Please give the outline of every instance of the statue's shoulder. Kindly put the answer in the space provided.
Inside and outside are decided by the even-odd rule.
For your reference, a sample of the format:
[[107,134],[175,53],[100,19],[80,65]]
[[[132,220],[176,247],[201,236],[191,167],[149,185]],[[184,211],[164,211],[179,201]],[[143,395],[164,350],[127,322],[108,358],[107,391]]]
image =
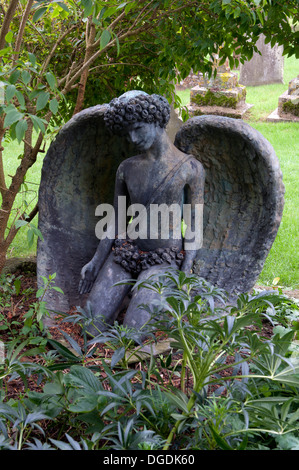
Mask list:
[[191,154],[184,154],[183,153],[185,162],[184,160],[183,166],[185,167],[192,178],[198,178],[203,177],[205,176],[205,172],[204,168],[202,164],[196,157]]
[[134,156],[127,158],[120,163],[117,170],[117,175],[120,176],[125,175],[125,172],[130,170],[140,159],[140,155],[135,155],[137,156]]

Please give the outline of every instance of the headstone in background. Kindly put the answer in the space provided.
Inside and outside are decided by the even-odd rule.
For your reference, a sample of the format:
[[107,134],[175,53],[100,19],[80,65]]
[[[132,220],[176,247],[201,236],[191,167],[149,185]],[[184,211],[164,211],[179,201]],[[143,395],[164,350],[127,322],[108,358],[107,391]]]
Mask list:
[[267,121],[273,122],[278,121],[299,121],[299,74],[296,78],[292,79],[289,83],[288,89],[278,98],[278,108],[272,113],[268,116]]
[[175,110],[173,106],[171,106],[170,120],[166,128],[166,131],[168,135],[172,142],[174,142],[175,137],[178,131],[182,125],[183,121]]
[[215,60],[215,67],[217,70],[217,75],[210,78],[200,73],[198,77],[197,85],[191,89],[190,96],[190,104],[188,107],[190,117],[209,114],[237,118],[242,118],[246,111],[253,105],[246,104],[246,86],[238,84],[238,75],[230,70],[227,64],[219,66]]
[[277,83],[283,83],[283,79],[284,59],[282,55],[283,51],[283,46],[274,45],[272,48],[270,43],[265,44],[265,39],[263,35],[261,35],[256,44],[261,54],[254,52],[252,59],[240,65],[240,74],[239,83],[246,86],[256,86]]

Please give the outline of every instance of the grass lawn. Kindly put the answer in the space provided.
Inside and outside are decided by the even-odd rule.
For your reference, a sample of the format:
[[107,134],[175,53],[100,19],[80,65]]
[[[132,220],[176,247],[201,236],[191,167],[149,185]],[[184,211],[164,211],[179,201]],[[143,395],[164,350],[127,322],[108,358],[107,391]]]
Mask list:
[[[45,154],[43,153],[39,153],[37,162],[31,167],[26,176],[25,185],[23,185],[15,201],[15,209],[10,218],[10,223],[13,223],[16,216],[18,208],[24,208],[28,203],[28,213],[32,207],[33,208],[37,200],[39,184],[41,175],[42,162]],[[22,145],[18,145],[16,141],[4,142],[3,146],[4,148],[4,164],[6,180],[7,185],[9,185],[11,180],[10,175],[14,175],[20,161],[18,157],[22,152]],[[21,257],[35,254],[36,250],[36,241],[31,249],[29,249],[27,239],[27,228],[23,227],[19,231],[9,249],[8,257]],[[37,227],[37,218],[36,216],[32,223]]]
[[[289,81],[298,75],[299,69],[298,65],[299,61],[292,57],[285,59],[284,74],[284,84],[275,84],[252,87],[247,87],[247,102],[254,105],[247,114],[244,120],[264,135],[273,146],[279,159],[283,175],[283,180],[286,188],[284,209],[282,221],[275,241],[265,263],[264,268],[257,282],[262,285],[271,285],[275,277],[280,277],[279,285],[293,289],[299,287],[299,214],[298,210],[299,202],[299,123],[285,122],[266,122],[268,115],[277,108],[278,98],[287,88]],[[190,90],[186,89],[178,92],[184,107],[190,102]]]
[[[278,98],[287,88],[289,81],[297,75],[299,70],[298,61],[294,58],[285,58],[284,84],[267,85],[256,87],[247,87],[247,102],[254,105],[248,113],[245,119],[250,125],[262,133],[270,142],[273,146],[279,159],[286,189],[284,214],[279,231],[259,279],[259,284],[271,285],[274,278],[280,277],[279,285],[284,287],[299,288],[299,263],[298,242],[299,220],[298,212],[299,200],[299,188],[298,184],[299,174],[299,123],[274,123],[266,122],[266,118],[277,106]],[[13,174],[18,164],[17,156],[21,153],[20,147],[14,143],[6,143],[4,152],[6,176],[9,182],[9,175]],[[26,198],[28,203],[37,193],[42,163],[44,154],[39,154],[38,162],[33,166],[26,178],[30,192]],[[28,250],[26,234],[26,229],[21,229],[11,246],[9,256],[26,256],[35,252],[35,248]],[[178,91],[184,106],[189,104],[190,90]],[[20,192],[17,203],[22,203],[25,194]]]

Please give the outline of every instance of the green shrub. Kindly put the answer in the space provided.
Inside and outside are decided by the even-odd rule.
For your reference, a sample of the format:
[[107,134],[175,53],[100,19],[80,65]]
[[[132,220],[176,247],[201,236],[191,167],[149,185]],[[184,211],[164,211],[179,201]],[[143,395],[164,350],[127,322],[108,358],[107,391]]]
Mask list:
[[[92,339],[87,338],[85,328],[92,320],[91,312],[81,310],[63,320],[82,325],[84,341],[82,346],[64,332],[69,347],[49,338],[48,342],[58,355],[43,354],[44,365],[21,362],[18,357],[22,349],[21,344],[13,354],[13,364],[9,366],[9,360],[0,365],[1,379],[19,376],[26,381],[32,373],[37,374],[43,382],[40,391],[31,391],[27,388],[24,394],[17,399],[6,400],[4,391],[0,405],[0,449],[50,449],[88,450],[113,449],[117,450],[188,449],[294,449],[298,447],[299,360],[293,355],[292,346],[297,330],[292,323],[286,325],[270,339],[262,336],[261,329],[264,323],[272,321],[278,328],[282,305],[288,305],[288,300],[275,291],[239,295],[234,306],[228,306],[226,293],[194,275],[187,276],[182,272],[171,270],[164,275],[133,284],[133,289],[151,288],[160,294],[160,301],[155,305],[143,305],[151,314],[151,320],[140,333],[116,323],[105,332]],[[157,330],[170,340],[171,350],[163,355],[148,354],[144,355],[139,335],[147,335],[149,344],[155,345]],[[103,342],[110,351],[109,357],[100,355],[96,347]],[[131,362],[132,356],[137,357],[138,367]]]

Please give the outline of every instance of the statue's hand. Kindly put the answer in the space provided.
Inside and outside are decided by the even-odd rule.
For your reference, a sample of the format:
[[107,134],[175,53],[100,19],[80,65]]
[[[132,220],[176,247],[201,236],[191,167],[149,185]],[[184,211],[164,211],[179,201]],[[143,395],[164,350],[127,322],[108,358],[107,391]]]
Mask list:
[[98,273],[98,271],[92,259],[91,261],[84,266],[81,271],[81,281],[80,279],[78,290],[80,295],[90,292]]

